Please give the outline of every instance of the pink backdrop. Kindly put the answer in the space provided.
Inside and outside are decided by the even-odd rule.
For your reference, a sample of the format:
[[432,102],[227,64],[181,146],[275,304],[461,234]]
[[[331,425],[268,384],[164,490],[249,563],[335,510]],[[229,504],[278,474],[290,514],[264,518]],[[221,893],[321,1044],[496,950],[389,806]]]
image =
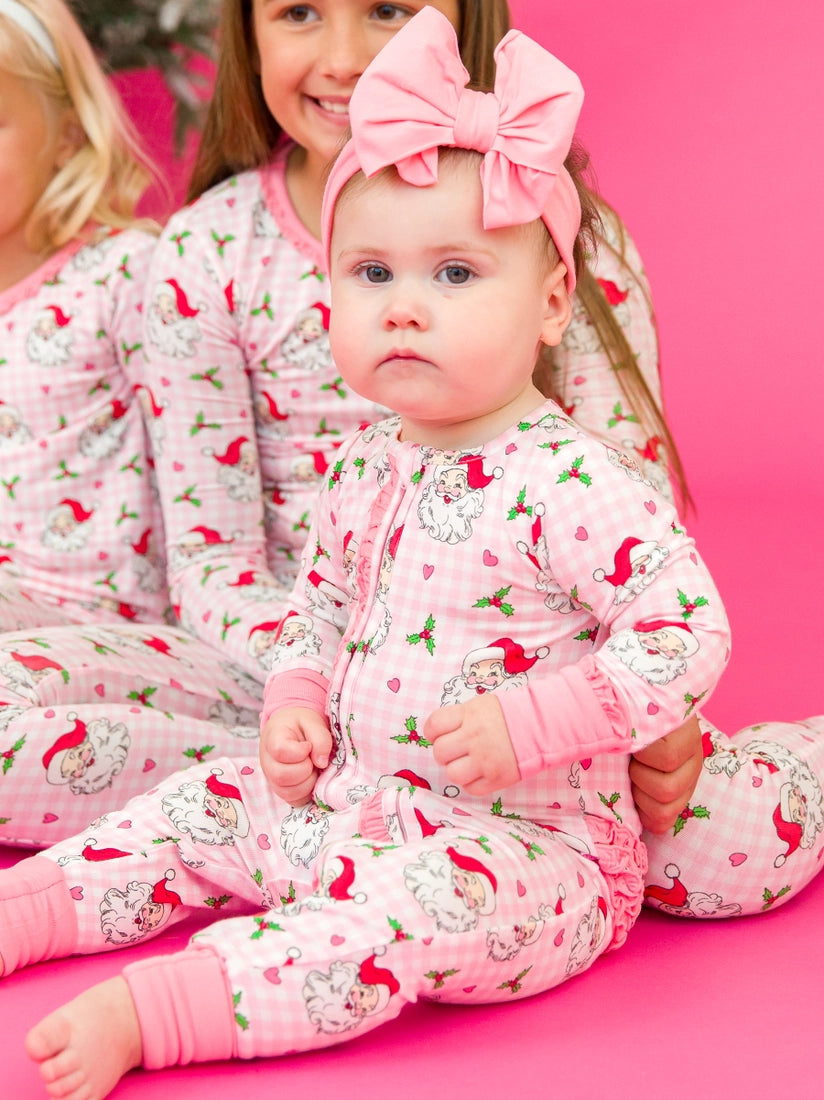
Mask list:
[[[724,592],[735,635],[734,658],[707,712],[723,725],[824,711],[821,565],[824,560],[824,475],[818,425],[824,392],[817,278],[821,245],[822,17],[811,0],[755,5],[739,0],[598,0],[571,8],[550,0],[513,0],[517,23],[579,71],[588,92],[581,133],[590,147],[604,193],[623,213],[640,245],[653,284],[660,322],[667,403],[700,511],[689,523]],[[822,877],[782,910],[736,922],[688,922],[645,912],[625,948],[579,980],[518,1005],[469,1010],[419,1004],[387,1028],[326,1053],[258,1063],[130,1074],[116,1091],[117,1098],[221,1097],[245,1087],[255,1095],[329,1090],[353,1100],[369,1090],[398,1097],[518,1096],[629,1100],[643,1090],[718,1100],[730,1096],[821,1095],[820,1029]],[[123,960],[116,955],[47,964],[3,982],[7,1095],[40,1096],[33,1069],[22,1054],[22,1036],[34,1020],[91,981],[116,973]],[[152,75],[123,82],[130,108],[166,162],[169,155],[169,108]],[[180,928],[155,944],[136,948],[131,957],[182,947],[186,933]],[[173,192],[181,197],[186,164],[171,167]],[[17,853],[0,849],[0,867]]]

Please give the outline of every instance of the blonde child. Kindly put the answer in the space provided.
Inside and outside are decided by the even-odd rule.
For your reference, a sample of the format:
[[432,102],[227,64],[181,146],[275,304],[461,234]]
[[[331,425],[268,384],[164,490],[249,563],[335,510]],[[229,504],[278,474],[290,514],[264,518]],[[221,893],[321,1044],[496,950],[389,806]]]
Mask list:
[[158,228],[135,218],[135,205],[148,178],[131,128],[75,19],[61,0],[3,0],[0,4],[0,388],[0,742],[0,840],[40,845],[73,832],[124,794],[145,789],[156,775],[178,768],[210,745],[230,753],[240,741],[232,727],[256,737],[257,697],[237,688],[232,697],[220,695],[214,682],[227,678],[219,654],[202,645],[189,657],[191,638],[162,624],[169,602],[161,515],[138,393],[144,283]]
[[[532,385],[538,343],[558,344],[569,322],[583,239],[593,213],[563,164],[581,103],[576,76],[521,34],[500,43],[494,96],[468,92],[453,30],[439,13],[425,9],[373,62],[351,100],[352,139],[331,170],[323,213],[334,304],[331,334],[336,360],[352,388],[400,413],[350,437],[340,450],[340,466],[318,499],[308,548],[276,644],[266,691],[260,759],[225,760],[178,774],[90,829],[0,876],[0,949],[6,970],[71,951],[91,952],[140,941],[219,897],[223,919],[198,934],[185,952],[133,964],[38,1024],[26,1041],[53,1095],[103,1096],[127,1069],[218,1058],[267,1056],[327,1046],[386,1022],[419,996],[466,1004],[518,1000],[576,976],[625,940],[641,907],[646,856],[628,779],[629,750],[657,738],[714,688],[730,641],[720,596],[672,507]],[[650,550],[646,582],[618,602],[602,568],[629,536]],[[315,566],[338,595],[323,605],[316,600]],[[730,791],[738,816],[747,810],[748,791]],[[547,606],[549,592],[566,593],[569,607]],[[681,592],[696,593],[686,619]]]
[[[8,763],[0,784],[0,841],[45,847],[186,764],[244,752],[258,733],[258,713],[270,646],[305,541],[313,498],[335,469],[339,444],[353,430],[383,413],[349,389],[331,358],[328,340],[329,294],[318,236],[323,166],[334,153],[347,122],[346,103],[364,66],[424,2],[378,6],[371,0],[324,0],[309,8],[225,0],[220,31],[221,54],[215,89],[192,186],[192,203],[163,230],[147,277],[149,236],[121,232],[100,269],[76,273],[60,287],[63,315],[79,309],[76,287],[109,303],[112,288],[121,304],[120,333],[103,342],[117,376],[93,390],[79,366],[69,377],[76,405],[84,401],[101,458],[77,457],[82,419],[72,404],[70,430],[61,432],[53,365],[37,372],[50,390],[47,403],[38,383],[29,391],[43,425],[27,449],[39,462],[13,489],[13,509],[45,509],[45,502],[77,501],[76,517],[63,502],[60,523],[76,540],[94,529],[87,554],[87,592],[72,606],[63,597],[80,586],[79,552],[45,557],[43,587],[65,601],[45,612],[19,600],[0,606],[5,628],[26,627],[0,638],[0,751]],[[540,368],[562,402],[592,432],[610,438],[638,477],[666,488],[664,453],[677,474],[677,456],[660,413],[656,334],[640,261],[616,218],[607,215],[598,259],[582,271],[575,315],[564,344]],[[25,8],[65,55],[61,69],[15,21],[0,22],[16,58],[18,45],[70,104],[81,78],[95,81],[83,98],[87,130],[104,136],[81,151],[86,163],[112,144],[97,116],[111,96],[75,25],[58,1]],[[693,723],[672,747],[665,742],[633,765],[634,791],[648,824],[666,828],[689,796],[701,750]],[[463,59],[480,84],[490,85],[493,47],[509,26],[504,0],[441,0],[436,5],[459,30]],[[144,444],[131,440],[107,457],[126,421],[139,433],[133,383],[149,424],[168,545],[172,603],[185,632],[159,624],[163,588],[161,517],[145,518],[152,501]],[[140,265],[116,246],[119,240],[141,241]],[[145,333],[137,328],[140,287],[145,284]],[[46,629],[46,624],[81,620],[84,628]],[[39,296],[52,303],[50,283]],[[42,520],[28,541],[37,544]]]

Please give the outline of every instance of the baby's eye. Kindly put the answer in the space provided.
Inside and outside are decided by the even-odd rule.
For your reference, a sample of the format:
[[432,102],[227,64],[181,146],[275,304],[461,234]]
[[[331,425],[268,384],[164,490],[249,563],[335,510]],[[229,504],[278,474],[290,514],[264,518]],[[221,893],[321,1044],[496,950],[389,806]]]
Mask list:
[[391,281],[392,276],[388,268],[378,264],[367,264],[360,268],[358,272],[359,276],[369,283],[376,284],[382,284]]
[[472,272],[468,267],[461,265],[447,265],[439,271],[437,277],[440,281],[452,286],[458,286],[466,284],[472,277]]

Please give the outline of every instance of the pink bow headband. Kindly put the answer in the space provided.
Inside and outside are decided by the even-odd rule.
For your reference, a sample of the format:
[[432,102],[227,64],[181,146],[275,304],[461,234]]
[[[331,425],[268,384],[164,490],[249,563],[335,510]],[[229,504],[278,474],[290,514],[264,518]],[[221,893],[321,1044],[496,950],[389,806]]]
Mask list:
[[486,93],[466,89],[470,76],[461,61],[455,33],[447,18],[429,5],[421,9],[376,56],[360,78],[349,102],[352,136],[331,167],[323,199],[322,232],[328,268],[334,209],[344,184],[360,170],[368,178],[393,164],[402,180],[414,186],[427,186],[437,182],[438,146],[472,149],[484,154],[481,170],[484,227],[488,229],[524,224],[542,218],[567,269],[566,283],[570,293],[575,285],[573,249],[580,223],[580,204],[573,180],[564,166],[584,98],[579,77],[522,32],[510,31],[495,48],[496,74],[494,92]]

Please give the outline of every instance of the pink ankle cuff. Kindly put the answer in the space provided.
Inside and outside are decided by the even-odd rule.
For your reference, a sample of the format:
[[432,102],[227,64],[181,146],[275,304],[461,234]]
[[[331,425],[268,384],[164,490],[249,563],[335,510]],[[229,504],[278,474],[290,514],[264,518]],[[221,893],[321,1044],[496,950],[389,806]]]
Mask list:
[[148,1069],[215,1060],[226,1060],[237,1056],[232,995],[222,961],[208,949],[190,948],[180,953],[154,957],[127,965],[123,971],[137,1011],[143,1046],[142,1065]]
[[76,949],[78,937],[77,914],[62,869],[50,859],[39,854],[23,860],[0,873],[0,954],[3,960],[3,973],[7,975],[20,968],[45,960],[70,955]]

